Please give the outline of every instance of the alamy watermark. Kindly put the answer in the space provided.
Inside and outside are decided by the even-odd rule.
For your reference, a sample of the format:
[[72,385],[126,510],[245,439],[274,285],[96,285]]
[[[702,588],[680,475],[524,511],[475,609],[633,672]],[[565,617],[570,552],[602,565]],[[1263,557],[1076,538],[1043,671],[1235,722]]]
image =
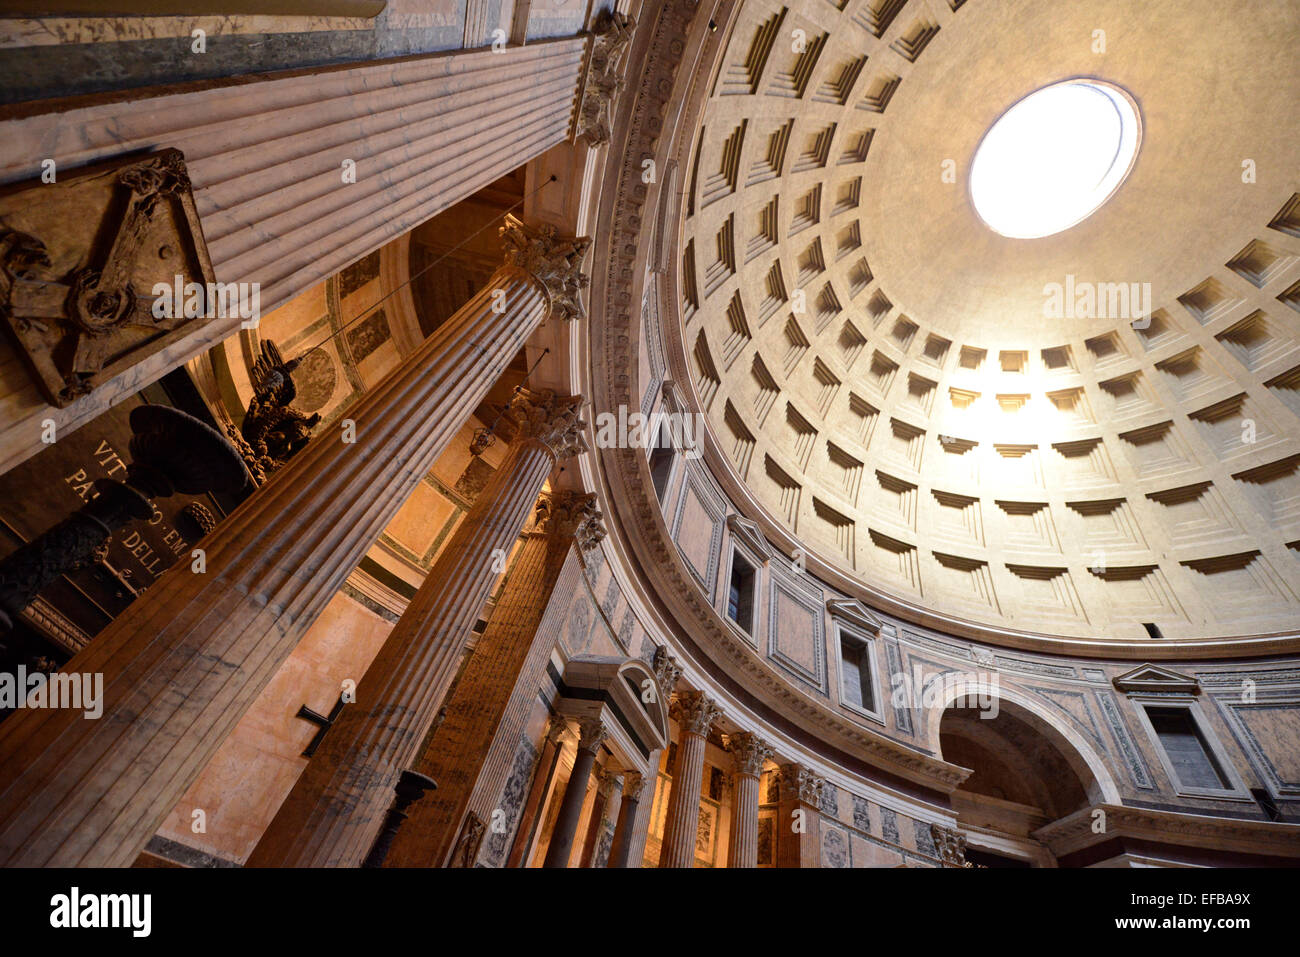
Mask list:
[[39,671],[28,672],[24,665],[19,665],[14,673],[0,672],[0,709],[63,708],[83,710],[85,719],[99,719],[103,713],[103,673],[58,672],[48,675]]
[[260,323],[260,284],[256,282],[212,283],[186,282],[184,276],[176,274],[172,283],[158,282],[151,288],[154,301],[150,310],[154,318],[240,318],[242,328],[254,328]]
[[1043,314],[1045,318],[1054,319],[1064,318],[1142,320],[1151,314],[1151,282],[1127,283],[1078,281],[1073,274],[1067,274],[1064,283],[1047,283],[1043,288],[1044,303]]
[[911,673],[900,671],[891,674],[891,704],[896,709],[933,710],[951,707],[972,709],[979,712],[982,719],[995,719],[999,713],[999,676],[997,672],[946,672],[926,677],[920,664],[914,664]]
[[667,446],[681,452],[689,459],[697,459],[703,454],[702,439],[704,431],[704,413],[655,412],[647,415],[637,411],[629,412],[626,406],[620,405],[616,412],[602,412],[597,414],[594,421],[596,446],[603,449],[616,448],[653,449]]

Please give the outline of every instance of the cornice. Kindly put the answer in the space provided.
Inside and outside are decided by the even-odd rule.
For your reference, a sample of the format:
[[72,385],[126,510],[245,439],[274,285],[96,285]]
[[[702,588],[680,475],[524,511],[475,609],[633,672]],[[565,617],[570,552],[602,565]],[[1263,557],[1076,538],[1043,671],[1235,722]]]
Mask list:
[[[1102,804],[1092,808],[1085,808],[1034,831],[1032,836],[1046,844],[1057,857],[1118,837],[1122,837],[1226,851],[1259,854],[1264,847],[1273,856],[1300,857],[1300,824],[1245,820],[1116,805]],[[1099,833],[1095,829],[1098,820],[1105,822]]]

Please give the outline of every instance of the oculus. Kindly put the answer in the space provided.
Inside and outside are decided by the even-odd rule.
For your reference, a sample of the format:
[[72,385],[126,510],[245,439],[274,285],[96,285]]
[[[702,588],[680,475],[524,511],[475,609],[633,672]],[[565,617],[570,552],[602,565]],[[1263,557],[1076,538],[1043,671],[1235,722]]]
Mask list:
[[969,186],[972,203],[985,225],[1002,236],[1020,239],[1040,238],[1064,231],[1090,216],[1112,196],[1131,172],[1140,145],[1142,128],[1136,103],[1125,91],[1099,80],[1073,80],[1048,85],[1019,100],[992,125],[977,147],[971,167]]

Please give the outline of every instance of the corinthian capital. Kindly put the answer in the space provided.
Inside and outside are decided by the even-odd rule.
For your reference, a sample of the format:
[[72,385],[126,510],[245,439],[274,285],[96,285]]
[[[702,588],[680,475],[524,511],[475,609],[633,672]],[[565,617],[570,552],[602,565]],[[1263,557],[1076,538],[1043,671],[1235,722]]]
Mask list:
[[641,799],[647,781],[646,776],[638,772],[626,771],[623,775],[623,799],[627,801],[636,802]]
[[580,293],[589,283],[589,277],[581,272],[581,263],[590,244],[590,239],[561,237],[554,226],[546,225],[536,228],[528,226],[514,216],[507,216],[500,230],[505,262],[528,272],[545,290],[552,316],[567,320],[577,320],[586,316]]
[[675,658],[668,651],[667,646],[657,646],[652,659],[652,667],[662,696],[670,696],[673,692],[683,670],[678,664]]
[[597,507],[596,494],[563,490],[543,499],[538,507],[539,525],[544,532],[561,539],[572,538],[584,552],[593,548],[606,536],[602,514]]
[[735,773],[756,777],[761,774],[764,762],[773,755],[773,750],[764,740],[749,731],[726,736],[727,749],[732,753]]
[[967,867],[965,859],[966,836],[958,830],[935,823],[931,823],[930,831],[940,859],[944,863],[952,866]]
[[579,730],[579,749],[596,752],[608,735],[608,731],[603,722],[596,718],[585,717],[578,720]]
[[594,25],[591,55],[585,80],[577,123],[577,135],[594,148],[608,142],[612,127],[613,103],[623,85],[622,75],[622,61],[627,47],[630,42],[635,22],[623,14],[606,11]]
[[588,451],[582,433],[586,426],[581,417],[582,396],[561,396],[550,390],[533,391],[520,387],[512,399],[508,414],[518,430],[518,436],[537,439],[547,445],[558,459],[565,459]]
[[713,724],[722,713],[714,701],[701,692],[695,691],[677,693],[673,699],[673,714],[681,725],[684,732],[698,735],[702,737],[707,736]]
[[797,764],[785,764],[780,767],[779,776],[782,799],[792,799],[816,807],[820,806],[821,795],[825,784],[824,779],[816,775],[803,765]]

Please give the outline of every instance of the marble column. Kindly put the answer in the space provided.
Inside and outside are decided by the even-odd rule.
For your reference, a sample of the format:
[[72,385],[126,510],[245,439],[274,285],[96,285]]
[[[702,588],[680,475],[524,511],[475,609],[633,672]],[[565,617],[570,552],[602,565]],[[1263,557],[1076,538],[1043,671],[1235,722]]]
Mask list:
[[598,851],[601,838],[608,825],[608,815],[619,781],[618,776],[606,770],[597,770],[597,793],[593,803],[579,864],[583,868],[602,867],[598,857]]
[[748,731],[728,736],[727,744],[734,761],[734,782],[728,868],[753,868],[757,865],[759,782],[764,763],[774,752],[764,740]]
[[[440,783],[438,791],[412,811],[389,855],[388,866],[437,867],[445,862],[468,813],[483,821],[493,820],[555,643],[555,629],[541,627],[561,574],[571,561],[570,575],[579,574],[576,558],[570,559],[575,542],[580,553],[595,547],[605,534],[594,494],[564,490],[542,498],[537,505],[537,521],[519,549],[490,618],[446,705],[446,718],[424,746],[416,768]],[[508,808],[506,825],[513,829],[515,808]]]
[[527,866],[543,803],[550,790],[562,749],[562,737],[567,723],[553,715],[543,743],[541,754],[531,787],[517,826],[505,867],[515,868]]
[[587,242],[560,240],[548,229],[536,234],[514,220],[502,229],[507,261],[484,288],[348,411],[349,428],[322,433],[224,521],[219,533],[204,539],[205,570],[180,561],[64,667],[66,671],[104,674],[104,714],[92,722],[70,709],[22,709],[0,724],[0,866],[126,866],[134,859],[402,505],[545,316],[575,318],[581,314],[579,265]]
[[820,800],[825,781],[802,764],[791,763],[779,766],[779,808],[776,829],[776,866],[784,868],[815,868],[820,866]]
[[574,765],[568,781],[548,847],[543,866],[547,868],[567,868],[578,826],[594,761],[601,746],[607,735],[604,725],[598,719],[583,719],[579,722],[580,736]]
[[673,701],[681,731],[673,769],[659,868],[691,868],[694,864],[706,741],[709,731],[720,713],[714,701],[699,691],[679,693]]
[[[187,85],[186,89],[151,88],[80,105],[38,103],[25,115],[0,122],[0,183],[37,179],[47,158],[57,161],[59,174],[125,154],[168,146],[184,152],[203,231],[217,281],[259,283],[262,315],[569,138],[590,38],[580,35],[504,48],[429,54]],[[165,350],[153,354],[66,408],[50,407],[34,384],[0,381],[0,473],[45,447],[36,437],[45,418],[54,419],[62,436],[240,330],[241,317],[234,315],[202,323]],[[0,341],[0,361],[13,359],[6,342]]]
[[246,866],[346,867],[359,864],[381,824],[387,798],[400,771],[413,763],[455,674],[465,645],[510,552],[557,461],[584,452],[579,397],[529,391],[518,388],[506,415],[518,430],[505,457],[458,526],[356,688],[356,703],[343,710],[250,856]]
[[609,857],[606,866],[610,868],[625,868],[629,866],[638,809],[646,782],[645,776],[637,772],[624,772],[622,795]]

